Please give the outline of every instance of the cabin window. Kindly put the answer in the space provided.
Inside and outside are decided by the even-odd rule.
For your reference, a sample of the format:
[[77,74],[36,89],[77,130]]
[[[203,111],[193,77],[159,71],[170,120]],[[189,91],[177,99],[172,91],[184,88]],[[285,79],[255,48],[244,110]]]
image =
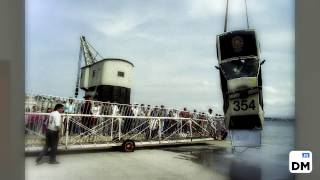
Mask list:
[[92,75],[93,79],[94,78],[96,74],[96,70],[93,70]]
[[125,73],[121,71],[118,71],[118,77],[124,77],[125,75]]

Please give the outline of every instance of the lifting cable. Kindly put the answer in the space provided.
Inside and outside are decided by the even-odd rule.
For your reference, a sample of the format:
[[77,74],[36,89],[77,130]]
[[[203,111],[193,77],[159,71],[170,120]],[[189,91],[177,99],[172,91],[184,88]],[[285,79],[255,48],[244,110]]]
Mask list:
[[[224,32],[227,32],[228,16],[228,12],[229,0],[227,0],[226,9],[225,17],[224,28]],[[247,25],[247,29],[249,29],[249,22],[248,13],[247,6],[247,2],[248,1],[244,0],[245,2],[246,17]]]
[[225,32],[227,32],[227,27],[228,13],[228,8],[229,0],[227,0],[226,10],[225,17],[224,31]]
[[247,1],[245,0],[246,16],[247,24],[247,29],[249,29],[249,21],[248,14],[247,5]]
[[82,57],[83,48],[80,44],[79,58],[78,63],[78,68],[76,82],[75,94],[75,98],[77,98],[79,90],[80,78],[81,65]]
[[98,58],[103,59],[103,55],[102,57],[99,52],[88,42],[86,40],[86,42],[90,48],[94,51],[95,54],[93,58],[95,61],[97,57],[100,57]]

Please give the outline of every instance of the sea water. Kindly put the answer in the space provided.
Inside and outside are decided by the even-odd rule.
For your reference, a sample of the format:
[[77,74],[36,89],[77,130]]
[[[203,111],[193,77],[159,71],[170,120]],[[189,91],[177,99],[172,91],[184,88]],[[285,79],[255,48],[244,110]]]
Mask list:
[[233,180],[252,180],[250,179],[259,180],[277,180],[294,179],[294,175],[290,173],[288,168],[289,166],[288,162],[289,152],[294,149],[294,120],[278,119],[266,119],[262,133],[261,146],[260,148],[236,148],[233,152],[231,148],[214,148],[206,146],[196,147],[169,148],[168,150],[170,150],[182,153],[188,153],[196,158],[189,159],[204,166],[204,167],[223,174]]

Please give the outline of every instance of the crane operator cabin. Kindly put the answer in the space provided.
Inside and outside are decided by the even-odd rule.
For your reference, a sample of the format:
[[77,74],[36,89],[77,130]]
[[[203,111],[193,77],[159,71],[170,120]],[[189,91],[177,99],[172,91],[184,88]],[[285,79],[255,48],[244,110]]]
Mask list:
[[[81,74],[79,82],[80,84],[80,88],[86,92],[84,93],[91,95],[95,100],[107,102],[114,102],[124,104],[130,104],[130,100],[132,81],[132,77],[134,65],[130,62],[126,60],[122,59],[114,58],[103,58],[100,60],[96,60],[97,55],[101,57],[98,52],[95,51],[93,47],[88,44],[83,36],[81,36],[80,41],[81,41],[80,52],[84,58],[85,66],[79,68]],[[79,61],[81,63],[81,57]],[[76,92],[77,94],[77,87]]]

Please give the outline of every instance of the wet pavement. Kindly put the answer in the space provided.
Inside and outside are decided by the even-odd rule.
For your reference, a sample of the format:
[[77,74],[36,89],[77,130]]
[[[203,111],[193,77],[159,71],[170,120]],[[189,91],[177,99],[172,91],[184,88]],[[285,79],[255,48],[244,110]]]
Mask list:
[[57,157],[61,164],[53,165],[47,163],[48,159],[45,159],[42,164],[38,165],[35,164],[35,157],[27,157],[25,163],[26,170],[25,172],[26,180],[90,180],[104,180],[108,179],[133,180],[177,180],[181,179],[185,180],[204,179],[202,180],[221,179],[227,179],[223,175],[206,168],[185,158],[189,155],[162,150],[154,149],[141,149],[132,153],[114,152],[100,152],[88,153],[66,154],[62,154]]
[[62,154],[58,156],[58,160],[62,163],[57,165],[50,165],[45,162],[40,165],[35,165],[35,157],[26,157],[26,179],[29,180],[48,180],[52,179],[71,180],[92,179],[96,180],[103,179],[157,179],[174,180],[185,179],[196,180],[209,179],[252,180],[279,180],[294,179],[293,175],[289,173],[288,166],[288,153],[294,148],[294,130],[292,122],[266,122],[262,142],[262,147],[258,149],[251,148],[249,149],[238,148],[233,152],[229,142],[217,141],[206,144],[187,146],[161,147],[150,149],[139,149],[132,153],[126,153],[114,151],[103,151],[88,153]]

